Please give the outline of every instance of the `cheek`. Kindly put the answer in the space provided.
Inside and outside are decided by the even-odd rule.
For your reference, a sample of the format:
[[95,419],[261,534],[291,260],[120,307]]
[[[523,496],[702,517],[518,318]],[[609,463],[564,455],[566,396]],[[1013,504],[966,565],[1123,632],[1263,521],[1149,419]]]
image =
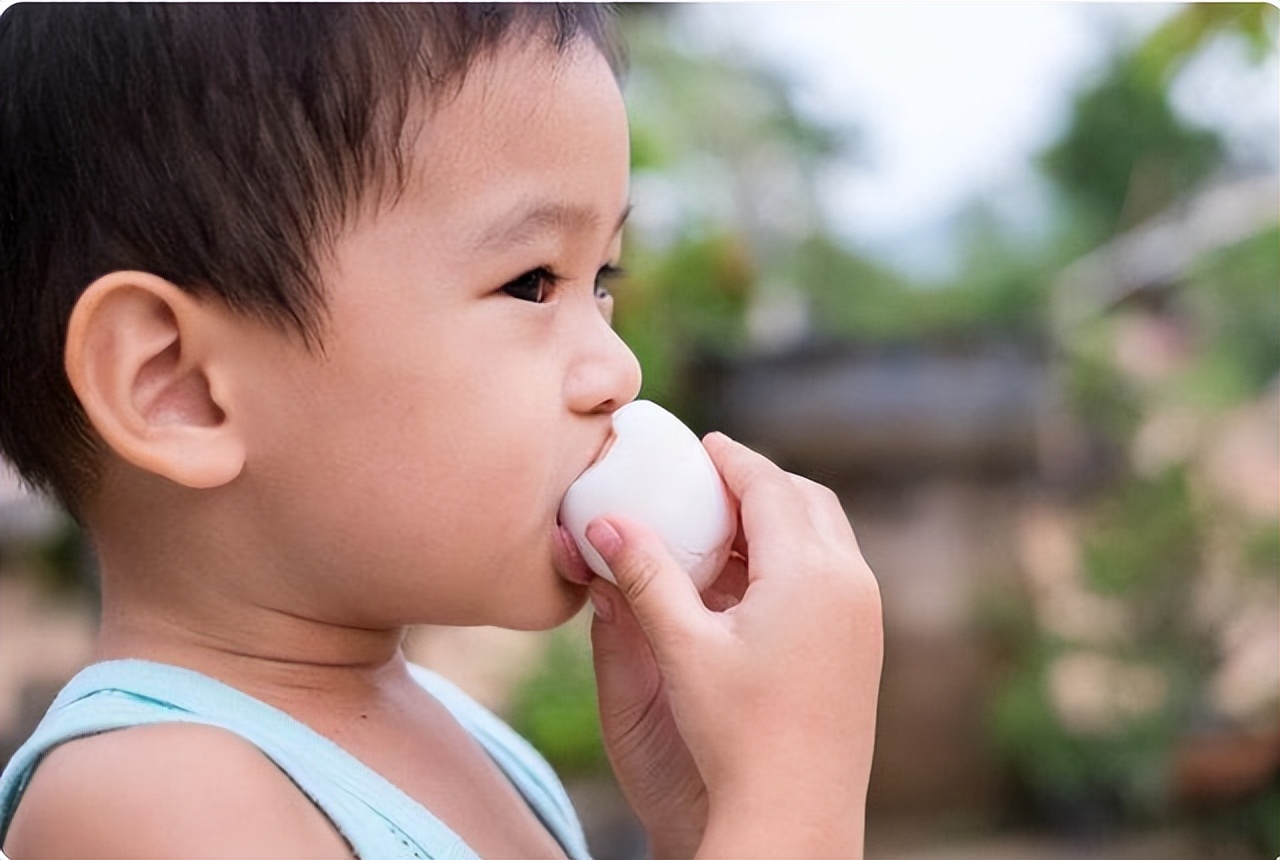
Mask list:
[[469,331],[465,322],[449,327],[423,326],[411,337],[389,320],[382,337],[347,337],[329,344],[327,358],[275,367],[270,383],[256,392],[258,466],[285,500],[292,496],[297,525],[342,533],[342,543],[361,544],[385,555],[437,559],[450,565],[507,565],[523,543],[525,555],[558,503],[555,486],[558,470],[556,416],[562,407],[554,356],[509,339],[486,349],[484,332]]
[[429,533],[438,550],[456,546],[482,556],[478,563],[491,564],[512,539],[523,540],[553,505],[550,475],[555,473],[549,443],[555,431],[543,417],[555,402],[535,395],[534,386],[513,386],[488,373],[457,373],[435,378],[398,379],[366,405],[366,421],[356,422],[343,431],[339,445],[364,461],[355,468],[353,478],[381,501],[369,500],[405,529]]

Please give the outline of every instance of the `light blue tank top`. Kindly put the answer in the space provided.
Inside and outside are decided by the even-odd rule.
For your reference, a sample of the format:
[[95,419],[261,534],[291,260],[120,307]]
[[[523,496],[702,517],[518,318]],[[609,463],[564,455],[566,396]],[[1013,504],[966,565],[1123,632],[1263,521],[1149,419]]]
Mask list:
[[[122,660],[92,664],[73,678],[57,697],[30,739],[18,750],[0,777],[0,846],[22,794],[42,756],[57,745],[84,736],[137,725],[178,722],[205,724],[231,731],[255,745],[285,773],[335,825],[358,858],[477,858],[476,853],[455,833],[420,804],[336,744],[285,713],[209,677],[187,669],[141,660]],[[414,678],[449,711],[481,745],[504,772],[571,859],[588,857],[584,834],[560,781],[537,752],[505,724],[447,681],[421,667],[410,666]]]

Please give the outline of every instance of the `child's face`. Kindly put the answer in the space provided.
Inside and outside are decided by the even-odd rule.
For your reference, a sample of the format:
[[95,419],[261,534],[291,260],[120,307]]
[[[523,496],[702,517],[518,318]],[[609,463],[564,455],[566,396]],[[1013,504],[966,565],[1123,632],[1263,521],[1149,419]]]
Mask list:
[[[328,321],[322,356],[264,335],[252,358],[259,375],[246,474],[256,474],[266,551],[283,575],[305,581],[309,611],[346,623],[375,625],[425,621],[535,628],[559,624],[580,608],[586,589],[557,576],[553,555],[557,508],[567,487],[593,459],[609,433],[611,411],[636,396],[641,376],[635,358],[610,328],[611,300],[596,289],[597,272],[617,260],[628,193],[628,133],[624,107],[612,73],[596,49],[584,46],[557,57],[547,48],[509,48],[471,70],[459,94],[429,116],[414,149],[414,181],[393,208],[357,224],[326,261]],[[561,278],[538,303],[537,268]]]

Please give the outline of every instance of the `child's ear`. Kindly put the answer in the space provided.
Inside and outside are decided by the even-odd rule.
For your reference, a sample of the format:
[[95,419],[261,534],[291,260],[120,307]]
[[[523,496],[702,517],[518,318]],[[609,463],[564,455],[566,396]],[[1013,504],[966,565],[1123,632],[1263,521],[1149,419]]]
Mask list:
[[119,457],[139,468],[192,488],[210,488],[229,483],[244,466],[245,448],[225,398],[224,369],[219,350],[227,347],[226,339],[218,337],[223,318],[209,305],[161,278],[141,272],[119,271],[104,275],[87,288],[74,307],[69,324],[64,359],[69,381],[95,430]]

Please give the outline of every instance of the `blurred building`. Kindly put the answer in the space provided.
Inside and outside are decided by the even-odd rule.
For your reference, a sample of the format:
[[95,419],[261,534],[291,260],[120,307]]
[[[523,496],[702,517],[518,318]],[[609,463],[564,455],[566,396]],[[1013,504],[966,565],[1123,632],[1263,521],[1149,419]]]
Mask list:
[[[1026,594],[1032,625],[1053,640],[1081,645],[1050,666],[1042,684],[1059,721],[1070,731],[1101,733],[1166,705],[1172,682],[1157,670],[1107,656],[1107,647],[1125,641],[1133,625],[1133,608],[1088,587],[1082,570],[1081,523],[1095,487],[1123,471],[1152,474],[1175,460],[1186,461],[1205,500],[1274,530],[1280,505],[1280,382],[1223,415],[1199,416],[1154,400],[1129,450],[1111,451],[1089,415],[1067,407],[1064,390],[1074,330],[1091,319],[1106,318],[1115,372],[1145,378],[1171,373],[1211,335],[1186,330],[1188,313],[1176,296],[1200,260],[1270,229],[1277,223],[1280,189],[1273,177],[1216,186],[1067,267],[1054,286],[1053,333],[1041,343],[985,335],[882,345],[816,344],[805,336],[746,357],[704,362],[695,383],[704,426],[722,429],[790,469],[829,485],[839,494],[884,592],[886,652],[870,813],[929,819],[998,818],[1005,788],[991,742],[990,700],[1003,658],[982,628],[994,595]],[[1280,621],[1275,577],[1246,582],[1232,567],[1238,536],[1224,533],[1210,539],[1194,607],[1212,630],[1215,666],[1207,694],[1215,720],[1238,727],[1234,736],[1189,737],[1175,757],[1169,792],[1177,798],[1262,785],[1280,770],[1280,741],[1274,707],[1280,694]],[[1224,759],[1211,761],[1207,749],[1222,742]]]
[[1036,494],[1045,451],[1054,433],[1055,402],[1044,349],[1036,343],[975,339],[908,343],[874,347],[845,344],[815,346],[704,367],[700,376],[707,422],[773,458],[785,468],[827,484],[839,494],[883,592],[886,647],[870,813],[937,817],[939,811],[960,814],[991,813],[998,788],[985,746],[984,705],[994,666],[974,628],[979,605],[992,587],[1006,586],[1019,576],[1019,532],[1027,507]]
[[[1198,708],[1174,751],[1169,790],[1175,803],[1187,809],[1212,810],[1280,788],[1280,580],[1274,558],[1249,558],[1259,537],[1274,545],[1280,524],[1280,379],[1273,348],[1253,343],[1228,344],[1262,358],[1254,363],[1265,375],[1236,394],[1205,396],[1205,373],[1226,341],[1259,339],[1230,318],[1247,316],[1256,305],[1243,303],[1221,272],[1206,279],[1201,270],[1206,261],[1252,242],[1265,249],[1266,264],[1236,275],[1273,308],[1280,285],[1275,279],[1280,257],[1280,178],[1266,174],[1217,184],[1088,255],[1064,271],[1055,288],[1058,340],[1068,342],[1077,328],[1101,332],[1109,363],[1135,394],[1136,426],[1122,455],[1135,476],[1154,476],[1174,469],[1185,471],[1203,537],[1183,621],[1188,636],[1200,636],[1211,665]],[[1264,341],[1277,337],[1264,313]]]

